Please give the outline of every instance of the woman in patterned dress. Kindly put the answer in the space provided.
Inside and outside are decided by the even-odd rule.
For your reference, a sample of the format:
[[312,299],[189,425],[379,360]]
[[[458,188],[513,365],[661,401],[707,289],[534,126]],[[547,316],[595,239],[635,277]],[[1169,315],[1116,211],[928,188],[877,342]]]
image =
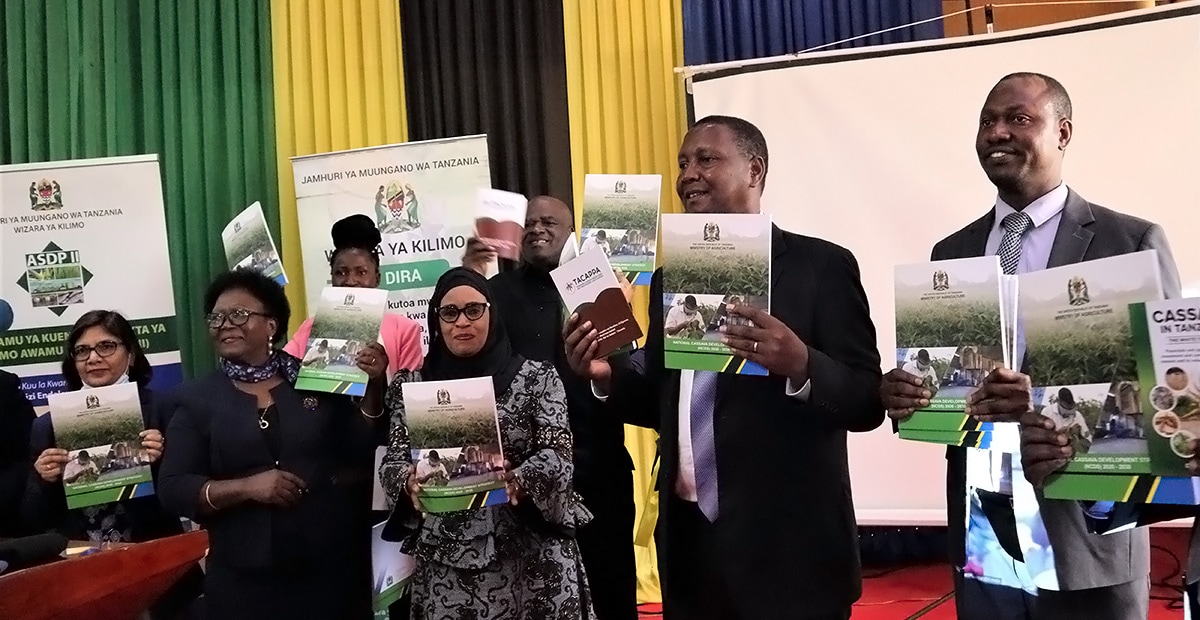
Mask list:
[[[514,353],[499,318],[492,312],[486,280],[474,271],[460,267],[443,274],[430,301],[429,323],[430,347],[421,373],[400,372],[390,384],[385,403],[391,418],[389,445],[380,470],[383,484],[396,506],[384,536],[402,541],[404,550],[418,558],[413,587],[413,620],[488,619],[523,620],[594,619],[574,531],[591,519],[572,487],[572,438],[567,419],[565,391],[553,365],[523,359]],[[445,380],[493,376],[510,503],[451,513],[421,514],[403,400],[403,384],[423,380]]]

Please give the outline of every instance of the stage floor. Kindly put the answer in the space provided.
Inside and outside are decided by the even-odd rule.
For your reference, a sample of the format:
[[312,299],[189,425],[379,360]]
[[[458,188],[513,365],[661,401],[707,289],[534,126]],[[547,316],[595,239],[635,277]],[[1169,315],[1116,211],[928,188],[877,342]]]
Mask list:
[[[915,565],[892,569],[864,568],[863,596],[855,606],[852,615],[852,620],[956,620],[951,571],[948,565]],[[1182,606],[1182,590],[1178,587],[1167,587],[1161,584],[1181,584],[1179,559],[1186,558],[1189,530],[1184,528],[1151,528],[1152,564],[1151,579],[1153,584],[1149,620],[1179,620],[1184,617]],[[662,617],[660,604],[648,604],[641,607],[641,618],[648,620]]]

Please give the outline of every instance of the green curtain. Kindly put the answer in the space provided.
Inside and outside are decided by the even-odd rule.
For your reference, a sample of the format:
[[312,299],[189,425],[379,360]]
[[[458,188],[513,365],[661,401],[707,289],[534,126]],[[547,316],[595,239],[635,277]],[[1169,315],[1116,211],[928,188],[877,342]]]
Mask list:
[[[0,99],[0,164],[158,153],[162,172],[169,246],[185,373],[193,375],[212,369],[215,360],[201,320],[203,292],[211,277],[226,267],[219,233],[232,216],[255,200],[261,201],[276,240],[280,238],[272,88],[269,2],[265,0],[4,0],[0,28],[4,39]],[[137,239],[112,239],[112,252]]]

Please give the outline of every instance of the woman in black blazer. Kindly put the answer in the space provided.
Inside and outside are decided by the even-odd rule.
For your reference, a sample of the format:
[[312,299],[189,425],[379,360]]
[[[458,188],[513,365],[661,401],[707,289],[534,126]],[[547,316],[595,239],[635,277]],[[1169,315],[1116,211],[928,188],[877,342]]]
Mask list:
[[[238,270],[220,275],[210,286],[205,298],[206,323],[221,364],[218,370],[184,385],[177,393],[177,408],[166,435],[167,449],[160,474],[160,496],[167,509],[202,523],[210,537],[204,606],[205,617],[224,620],[271,618],[367,618],[371,616],[370,515],[374,450],[387,433],[382,411],[361,406],[345,396],[295,390],[299,360],[274,348],[283,338],[291,310],[282,289],[272,280],[255,272]],[[383,363],[372,367],[373,377],[383,375]]]
[[[30,451],[34,464],[21,506],[22,517],[39,530],[54,531],[74,540],[89,540],[96,544],[147,541],[184,533],[179,519],[162,508],[158,497],[152,494],[105,504],[72,510],[68,510],[62,479],[63,470],[68,460],[67,451],[57,448],[50,415],[43,415],[35,419],[31,430]],[[156,404],[161,400],[146,387],[151,379],[152,369],[129,322],[120,313],[104,310],[94,310],[84,314],[75,324],[65,344],[62,372],[68,391],[101,387],[130,382],[137,383],[145,429],[141,434],[142,444],[152,462],[152,474],[157,476],[163,445],[162,429],[167,426]],[[153,618],[171,618],[187,608],[201,593],[203,574],[197,566],[151,608]]]

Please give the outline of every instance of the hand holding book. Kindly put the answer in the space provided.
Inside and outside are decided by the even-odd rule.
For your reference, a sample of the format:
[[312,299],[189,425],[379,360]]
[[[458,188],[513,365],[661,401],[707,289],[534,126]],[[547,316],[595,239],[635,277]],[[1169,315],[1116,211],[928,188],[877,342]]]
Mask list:
[[611,378],[611,367],[606,357],[599,356],[598,334],[590,321],[582,321],[577,314],[571,314],[563,329],[564,346],[569,366],[577,375],[594,383],[603,391],[607,392],[608,384]]
[[385,350],[382,345],[377,342],[369,342],[358,353],[356,359],[356,364],[359,369],[368,375],[369,379],[376,380],[384,376],[389,363],[389,359]]
[[1065,467],[1074,454],[1074,450],[1066,433],[1057,430],[1054,421],[1032,410],[1020,416],[1021,457],[1025,478],[1036,488],[1041,488],[1047,477]]
[[722,334],[721,342],[730,348],[735,355],[758,364],[773,374],[785,376],[800,386],[808,379],[808,348],[786,324],[760,309],[747,305],[735,305],[729,304],[726,311],[735,319],[719,327]]
[[156,463],[161,458],[164,446],[164,438],[161,432],[157,429],[148,429],[140,432],[141,443],[142,447],[147,451],[147,458],[150,463]]
[[69,454],[67,450],[56,448],[48,448],[41,453],[37,458],[35,462],[34,467],[39,476],[47,483],[52,483],[57,482],[62,475],[65,467],[69,461]]
[[925,388],[923,379],[896,367],[883,376],[880,388],[880,396],[889,417],[896,421],[900,421],[910,418],[917,409],[928,407],[933,394]]
[[1025,413],[1033,411],[1032,384],[1029,376],[1016,371],[1001,367],[993,370],[985,378],[981,386],[968,395],[966,413],[983,422],[1016,422]]
[[488,265],[496,262],[498,255],[494,247],[485,241],[476,237],[471,237],[467,243],[467,248],[462,260],[462,265],[486,277],[488,273]]
[[513,506],[517,506],[522,498],[526,497],[527,494],[525,489],[520,483],[519,479],[511,462],[506,459],[504,463],[505,469],[505,488],[509,503]]

